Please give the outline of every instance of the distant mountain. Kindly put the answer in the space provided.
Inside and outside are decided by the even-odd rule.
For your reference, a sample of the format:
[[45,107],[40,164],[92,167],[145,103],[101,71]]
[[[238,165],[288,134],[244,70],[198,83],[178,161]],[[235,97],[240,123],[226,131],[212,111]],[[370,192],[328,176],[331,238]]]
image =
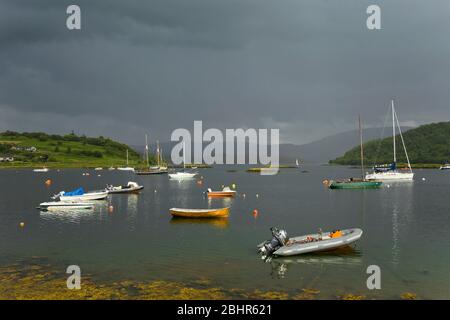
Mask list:
[[[403,134],[404,139],[411,163],[420,164],[439,164],[450,160],[450,122],[441,122],[424,125],[410,130]],[[389,138],[372,140],[364,144],[365,163],[372,164],[376,163],[380,164],[389,163],[393,161],[393,140],[390,136]],[[343,155],[329,162],[337,164],[350,165],[355,165],[359,164],[360,158],[360,153],[359,146],[355,146]],[[401,140],[399,134],[396,139],[397,155],[397,162],[401,163],[405,163],[406,159]]]
[[[359,134],[357,130],[353,130],[326,137],[322,139],[306,144],[301,145],[289,144],[280,144],[280,163],[285,164],[294,164],[296,159],[298,159],[307,163],[328,163],[329,160],[337,157],[342,154],[347,150],[359,143]],[[382,128],[371,128],[363,130],[363,135],[364,141],[367,141],[380,138],[383,130]],[[176,143],[174,142],[166,142],[160,144],[164,158],[170,160],[170,156],[172,148]],[[135,145],[137,146],[132,146],[135,151],[142,153],[145,149],[143,145]],[[383,132],[384,137],[392,136],[390,131],[387,127]],[[148,146],[152,153],[154,153],[157,145],[153,144]],[[412,128],[401,128],[405,132]],[[246,144],[247,154],[249,148],[248,144]]]
[[[300,153],[305,162],[322,163],[328,163],[329,159],[334,159],[342,154],[347,150],[359,144],[359,134],[358,130],[353,130],[340,133],[306,144],[300,145],[299,148]],[[383,133],[383,128],[368,128],[363,130],[363,140],[364,142],[385,137],[391,137],[392,133],[389,128],[385,128]],[[404,127],[401,132],[405,132],[411,129],[411,127]]]

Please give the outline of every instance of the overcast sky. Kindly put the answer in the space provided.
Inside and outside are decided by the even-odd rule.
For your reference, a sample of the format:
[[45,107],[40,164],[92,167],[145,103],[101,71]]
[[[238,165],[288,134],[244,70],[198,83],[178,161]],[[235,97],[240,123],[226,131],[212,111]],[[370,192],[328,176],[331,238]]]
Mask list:
[[[282,142],[305,143],[332,134],[356,128],[357,113],[362,113],[365,126],[382,126],[390,99],[395,97],[400,121],[407,126],[450,120],[450,0],[417,1],[309,0],[162,0],[154,1],[126,0],[52,0],[0,0],[0,130],[39,131],[66,133],[72,130],[80,134],[108,136],[129,143],[142,143],[144,133],[149,133],[151,140],[169,141],[172,130],[181,127],[191,129],[195,120],[203,120],[204,127],[227,128],[279,128]],[[78,4],[82,11],[82,31],[69,31],[66,27],[66,9],[69,4]],[[380,4],[382,30],[371,31],[366,28],[366,9],[369,4]]]

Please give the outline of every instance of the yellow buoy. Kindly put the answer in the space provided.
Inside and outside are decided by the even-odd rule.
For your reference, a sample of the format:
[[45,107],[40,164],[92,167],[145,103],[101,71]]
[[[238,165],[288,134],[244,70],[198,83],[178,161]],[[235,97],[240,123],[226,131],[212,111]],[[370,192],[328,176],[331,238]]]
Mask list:
[[236,189],[236,184],[233,183],[232,186],[233,189]]
[[19,226],[22,228],[26,225],[25,224],[24,222],[20,222]]
[[259,194],[256,194],[256,198],[259,198]]

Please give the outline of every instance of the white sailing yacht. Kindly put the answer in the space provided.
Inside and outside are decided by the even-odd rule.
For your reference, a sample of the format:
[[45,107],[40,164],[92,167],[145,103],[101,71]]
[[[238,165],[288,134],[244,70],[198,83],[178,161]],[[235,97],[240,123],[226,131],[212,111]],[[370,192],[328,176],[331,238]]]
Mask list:
[[134,172],[136,170],[132,167],[129,167],[129,159],[128,148],[126,151],[126,157],[127,161],[126,159],[127,166],[125,167],[118,167],[117,170],[124,171],[130,171]]
[[168,174],[170,179],[179,180],[183,180],[192,179],[198,173],[194,172],[186,172],[185,169],[186,169],[185,164],[185,144],[183,141],[183,171],[179,171],[174,173],[170,173]]
[[[388,180],[405,181],[409,181],[413,180],[414,174],[412,170],[409,158],[404,141],[399,122],[395,109],[393,100],[391,100],[392,117],[393,135],[393,155],[394,153],[393,163],[388,167],[374,167],[374,172],[366,175],[366,180]],[[398,170],[396,166],[397,159],[396,154],[396,125],[397,125],[406,157],[408,166],[408,170]]]

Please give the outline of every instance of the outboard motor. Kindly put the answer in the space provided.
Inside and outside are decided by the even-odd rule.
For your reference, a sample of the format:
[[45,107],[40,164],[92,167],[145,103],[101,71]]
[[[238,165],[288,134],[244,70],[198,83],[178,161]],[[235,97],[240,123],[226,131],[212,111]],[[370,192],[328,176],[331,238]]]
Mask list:
[[265,256],[270,256],[270,255],[281,247],[285,245],[288,239],[287,233],[285,230],[276,228],[277,227],[273,227],[270,229],[272,234],[272,239],[265,242],[263,244],[259,249],[259,252]]

